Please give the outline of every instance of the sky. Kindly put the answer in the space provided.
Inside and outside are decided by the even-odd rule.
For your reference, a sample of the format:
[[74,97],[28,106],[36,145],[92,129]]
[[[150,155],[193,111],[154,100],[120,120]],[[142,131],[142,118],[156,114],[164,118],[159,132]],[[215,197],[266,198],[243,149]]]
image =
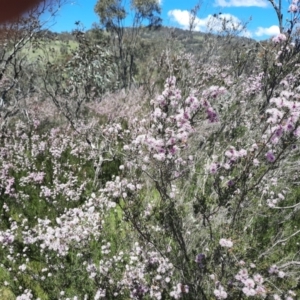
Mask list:
[[[228,26],[234,26],[240,29],[239,24],[248,22],[246,30],[239,34],[253,39],[260,40],[271,38],[279,33],[278,23],[275,11],[268,0],[202,0],[200,3],[200,8],[195,21],[195,31],[208,32],[213,28],[215,32],[220,28],[220,22],[211,16],[217,13],[219,17],[230,21]],[[99,18],[94,12],[94,6],[98,0],[72,0],[61,7],[55,20],[51,22],[49,29],[56,32],[75,30],[75,22],[80,21],[86,30],[90,29],[93,23],[99,23]],[[189,22],[189,11],[197,4],[197,0],[159,0],[162,10],[161,16],[163,20],[163,25],[173,27],[177,27],[187,29]],[[287,11],[290,4],[288,0],[282,0],[284,19],[291,17]],[[130,19],[126,21],[130,25]],[[130,0],[123,0],[129,2]],[[280,0],[273,0],[276,2]]]

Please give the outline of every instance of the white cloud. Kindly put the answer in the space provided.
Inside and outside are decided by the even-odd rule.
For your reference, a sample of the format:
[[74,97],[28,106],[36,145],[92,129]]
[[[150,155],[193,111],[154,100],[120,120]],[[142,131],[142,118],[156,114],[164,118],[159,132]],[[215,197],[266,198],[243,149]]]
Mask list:
[[[222,32],[224,23],[225,23],[227,29],[230,30],[238,30],[236,31],[242,30],[242,22],[236,17],[230,14],[221,14],[216,17],[212,16],[214,15],[209,15],[205,18],[201,19],[197,17],[195,19],[195,26],[194,30],[197,31],[207,32],[208,31],[216,33],[217,32]],[[188,29],[191,15],[189,11],[176,9],[168,12],[168,16],[170,17],[172,21],[177,23],[180,27],[184,29]],[[244,30],[241,35],[249,37],[251,36],[251,32]]]
[[241,20],[233,15],[229,14],[221,14],[216,17],[210,15],[206,18],[207,22],[207,28],[215,32],[222,32],[224,29],[224,25],[225,25],[227,30],[238,30],[236,31],[242,30],[243,26]]
[[[187,29],[188,29],[189,25],[190,16],[191,16],[190,12],[186,10],[183,10],[175,9],[168,12],[168,15],[172,20],[173,21],[179,24],[182,28]],[[195,22],[197,22],[198,24],[198,19],[196,16]]]
[[280,33],[279,28],[277,25],[274,25],[267,28],[259,27],[258,27],[256,31],[255,30],[255,35],[258,36],[265,36],[263,35],[271,36],[276,35]]
[[228,7],[267,7],[268,5],[268,1],[264,0],[215,0],[215,6]]
[[252,38],[253,35],[249,30],[245,29],[240,35],[247,38]]

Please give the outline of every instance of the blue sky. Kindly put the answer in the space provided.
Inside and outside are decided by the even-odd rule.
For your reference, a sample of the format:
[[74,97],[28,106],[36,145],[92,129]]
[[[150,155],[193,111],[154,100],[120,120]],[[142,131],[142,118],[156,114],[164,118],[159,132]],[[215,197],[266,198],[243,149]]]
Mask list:
[[[210,30],[211,16],[215,13],[221,13],[221,18],[231,19],[235,26],[240,22],[247,22],[252,18],[248,25],[246,30],[240,34],[259,40],[269,38],[275,35],[279,32],[276,14],[268,0],[202,0],[201,7],[197,16],[195,30],[206,32]],[[79,21],[84,25],[85,29],[89,29],[94,22],[99,22],[98,16],[94,12],[94,6],[98,0],[73,0],[71,2],[62,6],[53,24],[50,29],[57,32],[66,31],[70,31],[75,28],[74,22]],[[183,28],[187,28],[189,21],[189,12],[195,5],[198,0],[157,0],[161,1],[163,24],[166,26],[170,26]],[[287,12],[289,4],[288,0],[282,0],[283,12],[286,18],[290,17]],[[213,28],[216,30],[220,24],[214,19]],[[129,2],[130,0],[123,0]]]

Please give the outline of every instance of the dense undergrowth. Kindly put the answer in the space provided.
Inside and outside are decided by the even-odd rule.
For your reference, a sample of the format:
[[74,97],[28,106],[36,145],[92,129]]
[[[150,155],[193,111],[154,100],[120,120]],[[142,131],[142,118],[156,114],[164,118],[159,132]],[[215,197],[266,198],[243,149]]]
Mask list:
[[[171,48],[172,40],[162,52],[146,59],[135,76],[144,78],[123,89],[114,55],[106,39],[96,44],[82,32],[74,31],[78,48],[55,61],[48,52],[35,61],[25,61],[20,48],[3,48],[3,72],[0,78],[2,101],[0,144],[0,299],[7,299],[233,299],[297,299],[300,294],[300,249],[299,128],[300,102],[299,44],[295,38],[283,33],[264,45],[255,45],[251,55],[245,56],[240,52],[240,61],[224,64],[225,53],[204,63],[202,58]],[[228,58],[237,50],[229,48]],[[11,49],[17,54],[10,59]],[[34,67],[35,74],[28,72]]]

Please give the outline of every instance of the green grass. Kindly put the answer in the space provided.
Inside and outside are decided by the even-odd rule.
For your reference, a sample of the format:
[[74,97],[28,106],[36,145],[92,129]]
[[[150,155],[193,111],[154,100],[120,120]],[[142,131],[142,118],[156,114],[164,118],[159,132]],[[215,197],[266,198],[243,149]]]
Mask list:
[[[65,55],[69,54],[73,51],[77,49],[78,45],[79,44],[75,41],[70,41],[66,42],[58,41],[45,42],[41,41],[38,47],[37,47],[32,44],[28,44],[22,49],[21,54],[22,55],[26,55],[27,60],[29,61],[33,61],[38,59],[38,58],[43,60],[47,59],[51,62],[55,61],[57,57],[58,58]],[[65,49],[65,52],[62,52],[62,49]]]

